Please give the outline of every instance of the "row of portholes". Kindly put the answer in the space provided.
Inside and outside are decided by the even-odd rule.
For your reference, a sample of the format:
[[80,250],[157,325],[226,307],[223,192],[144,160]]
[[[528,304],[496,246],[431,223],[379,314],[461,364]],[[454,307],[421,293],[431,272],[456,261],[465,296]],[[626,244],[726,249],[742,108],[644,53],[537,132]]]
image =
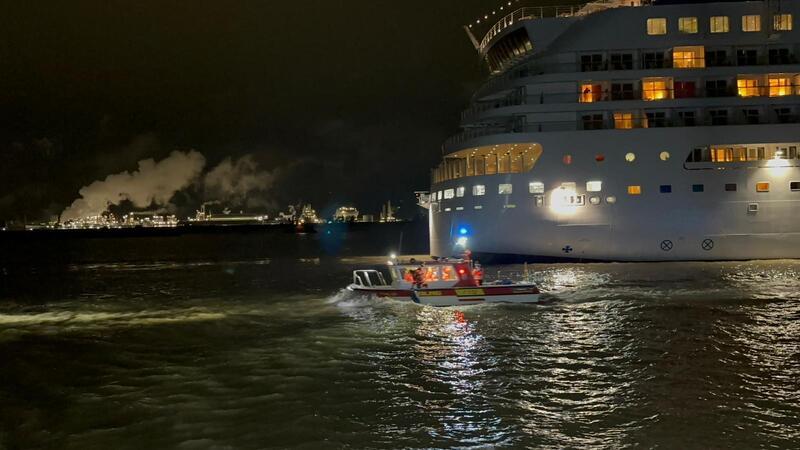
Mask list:
[[[625,156],[625,160],[630,163],[633,163],[636,159],[636,154],[632,152],[628,152]],[[670,159],[670,153],[666,151],[661,151],[658,158],[662,161],[666,161]],[[562,160],[565,165],[569,165],[572,164],[573,159],[571,154],[567,154],[563,156]],[[601,162],[605,161],[605,156],[602,154],[598,154],[594,157],[596,162]]]

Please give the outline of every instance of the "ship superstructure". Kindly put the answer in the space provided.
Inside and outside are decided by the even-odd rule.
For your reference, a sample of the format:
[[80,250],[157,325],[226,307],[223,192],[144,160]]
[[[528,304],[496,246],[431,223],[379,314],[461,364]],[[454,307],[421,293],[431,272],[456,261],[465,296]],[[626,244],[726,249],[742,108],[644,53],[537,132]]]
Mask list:
[[491,75],[475,93],[468,109],[462,113],[461,130],[444,144],[442,164],[433,170],[430,196],[425,198],[430,210],[431,254],[449,256],[465,245],[477,254],[596,260],[702,260],[800,257],[800,85],[798,1],[684,2],[680,4],[630,1],[598,2],[577,6],[510,9],[519,3],[503,5],[508,14],[491,23],[485,34],[476,34],[477,25],[466,29]]

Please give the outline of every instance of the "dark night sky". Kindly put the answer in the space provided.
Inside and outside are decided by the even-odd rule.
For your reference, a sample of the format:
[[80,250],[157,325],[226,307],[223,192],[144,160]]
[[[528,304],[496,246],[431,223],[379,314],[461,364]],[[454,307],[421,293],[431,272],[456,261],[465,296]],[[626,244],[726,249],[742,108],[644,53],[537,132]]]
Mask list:
[[0,13],[0,141],[0,220],[26,215],[29,219],[57,213],[77,197],[78,188],[111,173],[135,169],[137,160],[149,157],[162,158],[175,149],[195,149],[207,156],[209,167],[227,156],[254,155],[262,167],[279,175],[269,195],[278,206],[306,199],[322,210],[349,201],[363,209],[376,211],[383,200],[403,201],[405,214],[414,213],[412,190],[427,188],[429,168],[439,162],[441,142],[456,129],[458,116],[485,73],[461,26],[499,3],[479,0],[443,1],[382,1],[238,2],[204,1],[169,2],[145,0],[133,2],[18,2]]

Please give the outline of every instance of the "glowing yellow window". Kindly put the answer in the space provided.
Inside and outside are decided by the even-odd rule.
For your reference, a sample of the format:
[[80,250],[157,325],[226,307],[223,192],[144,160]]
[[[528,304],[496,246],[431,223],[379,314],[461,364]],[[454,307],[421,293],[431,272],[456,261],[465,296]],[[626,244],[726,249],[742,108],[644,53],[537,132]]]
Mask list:
[[729,21],[727,16],[711,16],[710,19],[710,33],[724,33],[729,31]]
[[772,97],[791,95],[792,93],[791,79],[787,77],[770,77],[768,81],[769,92],[769,96]]
[[581,92],[580,101],[583,103],[590,103],[600,101],[601,97],[601,85],[597,84],[581,84]]
[[711,158],[712,162],[733,162],[733,148],[711,148]]
[[641,186],[639,185],[630,185],[627,187],[627,191],[629,195],[641,195]]
[[697,17],[680,17],[678,22],[679,32],[693,34],[698,32],[698,24]]
[[738,96],[743,97],[747,97],[758,96],[760,95],[758,83],[758,80],[754,79],[737,79],[737,86]]
[[773,18],[773,27],[775,31],[792,31],[792,14],[776,14]]
[[671,91],[671,78],[644,78],[642,82],[642,90],[643,100],[649,100],[647,101],[667,99],[672,98]]
[[756,184],[756,188],[757,192],[769,192],[770,188],[770,183],[768,182],[759,182]]
[[616,129],[629,129],[633,128],[633,117],[632,113],[614,113],[614,125]]
[[666,18],[651,18],[647,20],[647,35],[662,35],[666,34]]
[[673,50],[673,68],[701,68],[705,67],[705,53],[704,46],[688,46],[686,47],[675,47]]
[[761,30],[761,19],[760,15],[743,15],[742,18],[742,31],[747,32],[757,32]]

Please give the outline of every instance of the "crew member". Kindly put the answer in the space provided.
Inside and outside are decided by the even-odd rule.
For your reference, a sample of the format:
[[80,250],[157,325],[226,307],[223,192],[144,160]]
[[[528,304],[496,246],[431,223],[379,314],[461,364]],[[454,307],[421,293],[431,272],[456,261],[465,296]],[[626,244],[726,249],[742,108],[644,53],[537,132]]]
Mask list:
[[424,263],[423,263],[415,270],[414,271],[413,275],[414,283],[414,287],[418,288],[422,288],[424,284]]
[[478,260],[474,260],[473,271],[473,277],[476,281],[478,285],[482,285],[484,276],[484,273],[481,265]]

